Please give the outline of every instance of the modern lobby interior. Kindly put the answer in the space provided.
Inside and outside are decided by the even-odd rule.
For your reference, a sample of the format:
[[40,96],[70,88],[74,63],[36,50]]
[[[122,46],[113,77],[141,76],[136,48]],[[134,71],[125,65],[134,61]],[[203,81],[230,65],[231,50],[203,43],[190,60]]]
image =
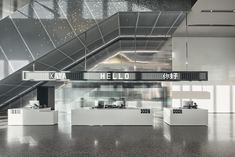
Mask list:
[[[62,0],[0,0],[0,157],[84,157],[96,156],[105,157],[235,157],[235,26],[235,0],[229,0]],[[208,75],[205,80],[187,78],[182,80],[183,74],[196,75],[201,72]],[[175,80],[171,78],[165,78],[165,74],[173,75],[177,73],[180,77]],[[35,113],[25,119],[19,116],[29,112]],[[54,116],[47,118],[47,113],[51,112]],[[46,116],[38,118],[37,112]],[[45,79],[45,74],[49,74],[50,79]],[[98,74],[106,79],[97,79]],[[50,118],[53,124],[47,124]],[[162,75],[156,79],[150,78]],[[58,77],[50,74],[58,74]]]

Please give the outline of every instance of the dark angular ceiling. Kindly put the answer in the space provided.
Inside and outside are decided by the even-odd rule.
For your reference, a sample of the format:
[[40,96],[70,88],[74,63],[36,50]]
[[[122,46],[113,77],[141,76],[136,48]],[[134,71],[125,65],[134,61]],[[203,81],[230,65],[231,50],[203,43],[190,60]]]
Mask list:
[[[21,71],[33,70],[33,64],[36,70],[40,71],[43,70],[47,71],[51,70],[54,71],[69,70],[73,71],[80,70],[86,70],[93,65],[117,52],[118,49],[123,50],[131,50],[135,49],[142,50],[161,50],[162,45],[168,40],[183,20],[185,16],[184,12],[181,11],[177,12],[128,12],[130,13],[124,12],[118,13],[92,27],[86,31],[71,39],[61,46],[57,47],[45,55],[35,60],[31,63],[2,80],[0,82],[0,102],[1,106],[14,99],[20,95],[31,90],[43,82],[39,82],[21,81]],[[86,64],[88,68],[84,69],[85,65],[85,56],[87,57]],[[121,44],[112,44],[117,41],[121,41]]]

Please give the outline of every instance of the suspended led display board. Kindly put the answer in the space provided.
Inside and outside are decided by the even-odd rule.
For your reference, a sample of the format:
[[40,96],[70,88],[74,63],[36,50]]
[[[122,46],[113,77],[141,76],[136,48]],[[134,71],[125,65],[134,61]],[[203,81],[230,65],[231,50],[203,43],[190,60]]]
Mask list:
[[163,72],[155,71],[157,72],[151,71],[147,72],[135,71],[126,71],[118,72],[114,71],[110,72],[101,72],[103,71],[91,72],[83,71],[74,73],[70,72],[66,72],[44,71],[23,71],[22,76],[22,80],[27,81],[208,81],[208,72],[206,71],[169,71]]

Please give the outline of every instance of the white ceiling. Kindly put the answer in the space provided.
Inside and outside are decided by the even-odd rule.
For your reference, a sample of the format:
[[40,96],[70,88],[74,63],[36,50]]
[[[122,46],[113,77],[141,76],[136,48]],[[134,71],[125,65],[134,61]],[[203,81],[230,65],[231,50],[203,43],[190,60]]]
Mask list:
[[[188,15],[188,25],[234,25],[234,26],[188,26],[188,36],[197,36],[218,37],[235,37],[235,17],[235,12],[227,13],[209,12],[205,13],[200,11],[205,10],[235,10],[235,0],[198,0],[193,7],[191,11]],[[180,26],[175,32],[174,36],[185,36],[187,35],[186,30],[186,20],[184,20]]]

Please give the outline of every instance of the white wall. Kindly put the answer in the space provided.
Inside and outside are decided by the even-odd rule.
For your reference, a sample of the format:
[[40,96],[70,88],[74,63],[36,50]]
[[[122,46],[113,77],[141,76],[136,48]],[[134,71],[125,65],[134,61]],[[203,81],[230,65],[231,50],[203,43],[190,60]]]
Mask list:
[[[184,86],[189,85],[189,91],[209,91],[211,94],[211,98],[208,100],[195,100],[201,108],[208,108],[210,112],[235,112],[235,87],[234,89],[235,81],[235,38],[222,38],[200,37],[189,37],[188,39],[183,37],[176,37],[172,39],[173,49],[173,60],[172,62],[173,70],[186,70],[186,62],[188,62],[188,70],[190,71],[203,70],[208,71],[209,81],[207,82],[187,82],[173,83],[173,89],[181,91],[185,91]],[[179,106],[182,100],[173,100],[173,106]],[[186,60],[186,40],[188,40],[188,60]]]

